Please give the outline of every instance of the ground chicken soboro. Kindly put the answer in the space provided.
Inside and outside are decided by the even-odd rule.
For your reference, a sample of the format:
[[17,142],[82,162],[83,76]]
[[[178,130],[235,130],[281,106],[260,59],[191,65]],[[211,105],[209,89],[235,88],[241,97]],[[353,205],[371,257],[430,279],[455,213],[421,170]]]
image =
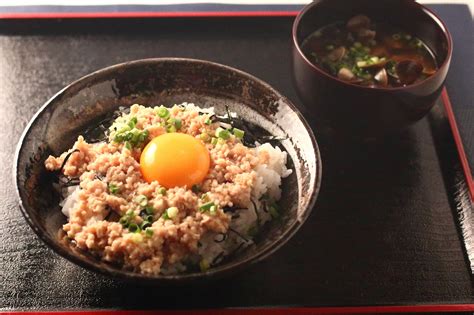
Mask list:
[[[179,262],[198,250],[198,242],[206,232],[225,233],[229,227],[230,216],[221,210],[227,206],[246,206],[250,202],[252,186],[256,177],[255,167],[269,158],[263,153],[259,155],[256,150],[244,146],[238,138],[233,135],[225,141],[212,139],[219,123],[209,123],[210,114],[201,114],[193,107],[175,106],[169,109],[169,117],[164,118],[158,115],[160,108],[155,108],[133,105],[129,113],[117,119],[117,124],[125,124],[133,120],[135,129],[139,132],[146,130],[147,134],[131,146],[129,142],[114,142],[117,133],[112,132],[107,143],[88,144],[81,135],[70,150],[57,157],[50,156],[45,162],[46,168],[51,171],[59,170],[68,154],[70,155],[61,172],[68,177],[80,177],[80,189],[77,193],[75,202],[69,213],[69,222],[62,227],[69,238],[75,241],[78,247],[96,254],[106,261],[121,264],[124,268],[145,274],[159,275],[161,266],[170,265]],[[142,177],[139,161],[141,152],[145,144],[151,139],[174,129],[166,124],[170,117],[180,120],[179,132],[191,135],[204,142],[210,154],[211,162],[209,172],[200,186],[200,190],[192,192],[191,187],[176,187],[165,190],[155,181],[148,183]],[[143,200],[146,200],[146,205],[151,214],[149,227],[140,231],[131,232],[132,224],[126,227],[119,222],[109,221],[112,212],[139,226],[144,223],[143,208]],[[199,207],[208,201],[213,201],[218,207],[214,213],[200,211]],[[167,217],[167,209],[177,207],[177,213],[171,218]]]

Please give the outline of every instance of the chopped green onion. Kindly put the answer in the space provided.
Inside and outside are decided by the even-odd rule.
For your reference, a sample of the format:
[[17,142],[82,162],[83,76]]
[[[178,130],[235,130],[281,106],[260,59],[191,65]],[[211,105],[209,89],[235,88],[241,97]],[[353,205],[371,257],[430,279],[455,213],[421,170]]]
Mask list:
[[124,216],[120,218],[119,223],[125,227],[127,227],[129,225],[129,221],[127,217],[125,216]]
[[376,63],[379,62],[379,57],[375,56],[374,56],[370,58],[370,60],[372,63]]
[[168,125],[167,128],[166,127],[168,133],[173,133],[177,131],[176,127],[173,125]]
[[209,212],[211,215],[216,215],[217,211],[217,206],[214,205],[210,207]]
[[143,221],[140,225],[140,229],[143,230],[144,230],[152,225],[151,224],[149,221]]
[[359,42],[354,42],[353,46],[356,48],[361,48],[362,46],[363,45]]
[[181,128],[182,124],[182,123],[181,119],[177,118],[174,119],[174,124],[177,129],[179,130]]
[[131,237],[132,241],[136,243],[139,243],[143,241],[143,236],[140,234],[138,233],[141,231],[137,231],[139,232],[134,234]]
[[138,143],[140,141],[141,133],[142,132],[135,132],[131,134],[131,142],[134,143]]
[[205,193],[201,195],[201,200],[205,201],[209,200],[209,195],[208,197],[207,193]]
[[141,207],[146,207],[148,203],[148,200],[146,196],[144,195],[140,195],[136,197],[135,200]]
[[126,213],[126,215],[130,217],[134,217],[135,215],[134,211],[132,210],[128,210]]
[[149,131],[147,129],[145,130],[141,133],[140,141],[143,142],[148,139],[149,135]]
[[200,268],[201,271],[204,272],[208,270],[210,266],[208,262],[204,259],[202,259],[199,264]]
[[205,119],[204,123],[207,125],[211,125],[212,123],[212,121],[209,117]]
[[212,145],[216,145],[218,143],[218,139],[214,137],[212,137],[211,142]]
[[149,215],[145,217],[145,220],[151,223],[152,222],[153,222],[154,217],[152,216],[154,215]]
[[204,142],[208,142],[210,140],[210,136],[206,133],[201,133],[200,135],[200,139]]
[[194,184],[191,189],[194,193],[196,193],[200,192],[200,185],[196,184]]
[[279,213],[276,205],[271,205],[268,209],[268,210],[270,214],[274,219],[279,217],[280,215]]
[[218,127],[215,132],[216,137],[226,140],[229,139],[230,135],[230,133],[229,131],[224,129],[220,127]]
[[367,62],[365,61],[358,61],[357,64],[358,67],[362,67],[367,66]]
[[119,142],[117,143],[124,142],[126,140],[125,137],[125,135],[123,134],[116,134],[113,140],[115,142]]
[[210,211],[211,207],[215,206],[214,202],[209,202],[207,203],[206,203],[199,208],[201,212],[203,212]]
[[182,124],[182,123],[181,119],[177,118],[171,118],[167,121],[168,125],[168,129],[174,126],[175,129],[178,130],[181,128]]
[[124,138],[122,134],[116,134],[114,138],[113,139],[114,142],[123,142],[124,140]]
[[166,210],[162,215],[162,218],[166,220],[169,220],[170,219]]
[[120,190],[118,186],[114,184],[110,183],[108,185],[109,192],[113,194],[115,194],[119,193]]
[[325,49],[329,51],[334,49],[334,45],[328,45],[324,48],[327,48]]
[[233,132],[234,136],[235,136],[239,139],[242,139],[244,136],[245,132],[242,130],[237,128],[233,128]]
[[178,215],[179,209],[176,207],[171,207],[166,210],[166,211],[168,218],[172,219],[174,218]]
[[136,119],[135,117],[130,120],[128,124],[124,126],[114,133],[113,141],[118,143],[125,142],[125,147],[130,150],[134,147],[144,142],[148,139],[149,134],[148,130],[140,130],[135,127],[135,123]]
[[152,228],[148,227],[145,229],[145,232],[146,236],[150,237],[153,236],[154,232]]
[[160,187],[158,191],[161,195],[165,195],[167,190],[165,189],[167,188],[161,187]]
[[128,228],[129,232],[136,233],[140,232],[140,228],[137,224],[133,223],[132,223],[130,224],[129,224]]
[[135,127],[137,123],[137,119],[136,117],[132,117],[128,123],[128,125],[131,129],[135,128]]
[[127,124],[128,125],[123,125],[117,132],[117,134],[123,133],[132,130],[130,129],[134,129],[131,127]]
[[166,119],[167,118],[170,116],[169,110],[166,107],[160,106],[156,111],[159,117],[162,118]]
[[149,206],[147,206],[145,207],[145,211],[148,215],[152,215],[154,214],[154,210],[153,207]]

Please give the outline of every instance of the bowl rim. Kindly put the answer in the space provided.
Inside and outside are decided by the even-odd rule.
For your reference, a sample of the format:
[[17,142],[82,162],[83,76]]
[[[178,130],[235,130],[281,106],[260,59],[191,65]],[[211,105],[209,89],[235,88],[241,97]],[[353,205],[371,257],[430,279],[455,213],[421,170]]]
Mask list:
[[[190,281],[215,276],[223,275],[254,264],[262,260],[279,249],[290,240],[303,224],[312,212],[321,188],[322,172],[322,165],[320,151],[312,129],[301,113],[292,102],[264,81],[244,71],[222,64],[205,60],[186,58],[165,57],[161,58],[152,58],[135,60],[117,64],[102,68],[83,76],[67,85],[55,94],[40,107],[30,120],[23,131],[16,148],[13,167],[14,189],[22,215],[38,237],[58,254],[64,258],[86,269],[102,274],[133,282],[150,283],[164,282],[174,283],[185,281]],[[20,192],[20,185],[18,175],[19,159],[26,137],[31,133],[31,128],[37,120],[55,100],[68,90],[93,77],[115,71],[123,67],[165,63],[167,62],[174,63],[180,63],[184,62],[215,67],[222,70],[234,73],[249,80],[255,81],[285,102],[298,117],[310,137],[314,150],[316,166],[314,179],[310,184],[313,188],[313,192],[308,203],[306,211],[277,239],[266,246],[260,251],[250,255],[240,262],[230,263],[210,269],[204,272],[196,272],[187,274],[165,275],[151,276],[116,268],[100,260],[95,263],[81,258],[60,245],[45,233],[38,228],[25,207]]]
[[443,67],[444,68],[448,66],[452,57],[453,45],[452,37],[447,27],[440,17],[430,9],[423,5],[415,1],[412,2],[417,8],[419,10],[425,14],[431,19],[432,23],[436,24],[442,31],[447,43],[447,54],[442,63],[433,75],[419,82],[405,86],[388,88],[389,87],[373,87],[358,85],[357,84],[341,80],[338,78],[329,74],[325,71],[308,60],[302,51],[299,43],[297,34],[301,21],[305,14],[325,0],[314,1],[304,7],[298,14],[293,23],[292,30],[293,47],[297,50],[298,54],[312,70],[341,84],[366,90],[381,91],[397,91],[415,88],[421,85],[426,84],[434,79]]

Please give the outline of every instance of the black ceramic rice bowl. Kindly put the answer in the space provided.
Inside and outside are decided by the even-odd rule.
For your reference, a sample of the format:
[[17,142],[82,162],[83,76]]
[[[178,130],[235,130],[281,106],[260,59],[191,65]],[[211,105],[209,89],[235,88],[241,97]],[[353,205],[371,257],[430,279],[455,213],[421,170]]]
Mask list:
[[[21,210],[27,222],[44,242],[60,255],[81,266],[101,273],[129,280],[137,280],[147,283],[179,283],[228,274],[265,258],[286,243],[302,225],[314,206],[319,190],[321,178],[321,163],[317,143],[309,126],[293,104],[267,84],[249,74],[223,65],[199,60],[172,58],[159,58],[134,61],[113,66],[92,73],[74,82],[52,97],[35,115],[26,128],[19,143],[14,164],[14,177]],[[216,113],[224,113],[226,106],[246,121],[258,125],[273,135],[283,137],[280,144],[288,153],[294,173],[283,181],[280,205],[283,210],[280,220],[275,220],[256,240],[256,244],[245,250],[228,262],[206,271],[173,275],[148,276],[124,270],[101,261],[91,255],[74,248],[60,239],[58,233],[66,220],[59,205],[59,195],[53,187],[54,176],[44,168],[44,161],[50,155],[58,155],[72,146],[79,135],[122,106],[129,106],[136,103],[147,105],[164,104],[168,106],[188,101],[202,107],[215,107]]]

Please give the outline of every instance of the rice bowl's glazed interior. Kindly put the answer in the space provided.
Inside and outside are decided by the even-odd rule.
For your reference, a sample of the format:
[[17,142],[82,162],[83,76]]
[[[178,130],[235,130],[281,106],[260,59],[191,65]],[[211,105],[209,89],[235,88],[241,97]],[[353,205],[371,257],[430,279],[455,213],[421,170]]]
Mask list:
[[[47,102],[30,123],[18,147],[15,176],[22,210],[28,222],[42,239],[61,255],[81,265],[97,271],[130,279],[171,281],[196,279],[204,276],[219,275],[233,271],[267,256],[286,242],[302,224],[309,214],[316,199],[321,177],[321,167],[317,145],[310,129],[291,103],[263,82],[235,69],[207,62],[187,59],[150,59],[123,64],[100,70],[73,83]],[[281,212],[278,220],[273,220],[258,233],[250,246],[213,268],[206,270],[190,270],[185,273],[172,275],[149,272],[141,274],[104,262],[87,252],[62,241],[58,234],[66,220],[59,205],[61,195],[53,188],[57,175],[46,170],[43,163],[49,155],[57,156],[71,148],[79,135],[87,132],[122,106],[129,107],[135,103],[152,105],[167,104],[179,104],[184,102],[191,102],[202,108],[214,107],[217,115],[224,115],[227,108],[252,125],[257,125],[263,132],[283,138],[277,144],[288,153],[288,166],[294,172],[282,181],[282,195],[279,205]]]

